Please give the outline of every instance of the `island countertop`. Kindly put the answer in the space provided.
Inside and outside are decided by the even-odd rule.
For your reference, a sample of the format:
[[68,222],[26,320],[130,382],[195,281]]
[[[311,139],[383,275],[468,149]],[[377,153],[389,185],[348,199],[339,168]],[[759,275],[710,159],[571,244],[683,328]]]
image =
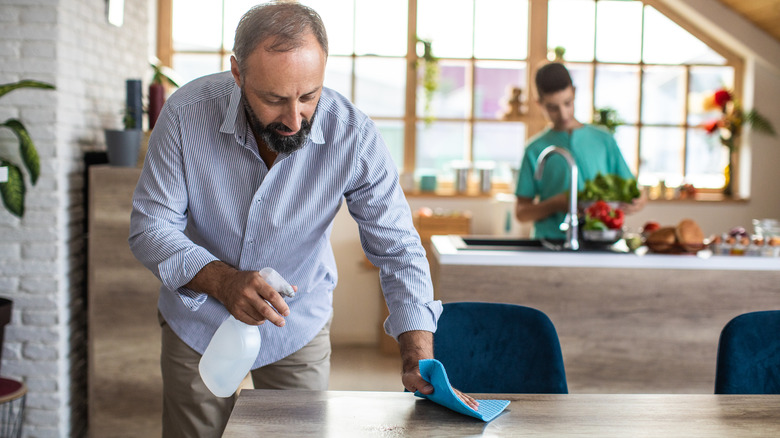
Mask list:
[[441,265],[533,266],[540,267],[618,268],[661,269],[725,270],[748,271],[780,271],[780,258],[776,257],[707,255],[685,254],[670,255],[649,253],[643,255],[603,251],[563,251],[541,250],[510,250],[494,249],[486,250],[472,249],[466,250],[460,249],[463,237],[450,235],[440,235],[431,237],[432,254]]
[[780,308],[780,258],[749,256],[715,256],[704,258],[693,255],[674,255],[615,253],[592,251],[572,252],[550,251],[539,247],[523,250],[483,250],[478,236],[465,236],[471,249],[458,249],[458,241],[452,236],[433,236],[429,257],[435,297],[443,302],[475,301],[518,304],[538,309],[547,314],[555,325],[561,344],[570,392],[583,393],[713,393],[719,333],[731,319],[743,313]]

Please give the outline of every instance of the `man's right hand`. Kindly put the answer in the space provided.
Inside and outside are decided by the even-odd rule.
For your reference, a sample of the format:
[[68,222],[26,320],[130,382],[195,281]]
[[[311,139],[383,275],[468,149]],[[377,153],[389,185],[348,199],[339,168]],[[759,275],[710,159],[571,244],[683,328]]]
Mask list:
[[210,295],[219,300],[236,319],[250,325],[258,325],[263,323],[267,320],[277,326],[282,327],[285,323],[284,317],[289,315],[290,311],[282,296],[268,284],[257,271],[240,271],[220,261],[215,261],[206,265],[186,286],[190,289]]

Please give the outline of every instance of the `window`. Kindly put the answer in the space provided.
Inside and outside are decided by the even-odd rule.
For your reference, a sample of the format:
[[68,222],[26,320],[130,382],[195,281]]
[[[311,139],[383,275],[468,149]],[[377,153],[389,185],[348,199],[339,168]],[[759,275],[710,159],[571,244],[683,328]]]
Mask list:
[[[185,82],[207,74],[228,70],[230,66],[229,60],[232,50],[235,30],[241,16],[258,2],[249,0],[159,0],[162,5],[166,1],[172,8],[170,32],[172,36],[172,54],[169,64]],[[163,61],[167,61],[157,54]]]
[[[518,168],[526,140],[546,126],[540,111],[530,103],[524,115],[504,121],[501,116],[512,87],[520,87],[525,103],[535,94],[529,85],[535,66],[545,61],[549,48],[564,47],[564,60],[572,74],[577,89],[576,114],[579,121],[591,122],[595,109],[614,108],[623,122],[614,135],[625,157],[642,184],[654,185],[663,180],[669,187],[688,182],[700,188],[715,188],[723,186],[725,157],[719,143],[696,126],[714,116],[700,110],[703,97],[721,86],[737,87],[742,63],[710,39],[705,43],[659,11],[664,7],[653,0],[416,0],[381,2],[368,0],[300,0],[320,13],[329,32],[330,48],[325,85],[344,94],[376,121],[400,170],[420,175],[437,174],[442,181],[453,180],[453,168],[465,161],[474,165],[495,164],[494,185],[511,190],[512,170]],[[160,7],[172,7],[170,64],[185,80],[229,68],[234,29],[241,15],[256,2],[240,0],[160,0]],[[423,41],[429,42],[438,62],[438,86],[428,102],[424,85]]]
[[[565,47],[565,59],[573,73],[578,92],[576,113],[579,120],[592,120],[592,110],[607,107],[614,108],[625,124],[618,127],[615,136],[628,163],[643,185],[655,185],[662,180],[671,187],[690,182],[700,188],[721,188],[725,181],[723,169],[727,158],[719,142],[696,126],[715,115],[703,111],[702,98],[723,86],[733,89],[735,82],[735,62],[731,62],[653,7],[640,1],[594,0],[548,0],[548,47]],[[578,33],[569,32],[577,27]]]

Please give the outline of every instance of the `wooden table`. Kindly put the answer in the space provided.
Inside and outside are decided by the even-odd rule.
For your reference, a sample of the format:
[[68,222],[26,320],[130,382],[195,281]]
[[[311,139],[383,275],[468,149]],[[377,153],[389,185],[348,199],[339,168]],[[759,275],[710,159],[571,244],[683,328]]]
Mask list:
[[512,401],[505,412],[489,423],[456,413],[430,401],[418,398],[410,393],[392,392],[242,390],[223,437],[299,436],[342,437],[347,436],[382,437],[531,436],[565,437],[570,436],[614,437],[761,437],[780,436],[780,396],[773,395],[649,394],[581,394],[555,395],[497,394],[476,395],[477,399],[495,398]]

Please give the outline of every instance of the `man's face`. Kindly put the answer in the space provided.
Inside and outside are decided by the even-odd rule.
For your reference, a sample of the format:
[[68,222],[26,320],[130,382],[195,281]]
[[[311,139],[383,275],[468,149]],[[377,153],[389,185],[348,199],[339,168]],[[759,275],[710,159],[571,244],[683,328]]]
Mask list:
[[280,122],[273,122],[267,125],[263,124],[250,105],[246,97],[246,92],[242,86],[242,96],[241,101],[248,117],[254,133],[261,138],[271,151],[278,153],[284,153],[289,154],[301,148],[304,144],[311,130],[311,123],[314,117],[314,114],[308,119],[302,117],[300,129],[293,133],[292,130]]
[[271,151],[289,153],[302,147],[310,131],[315,111],[321,94],[325,68],[326,57],[313,35],[309,35],[304,45],[292,51],[286,52],[267,52],[262,44],[247,58],[243,77],[239,72],[235,58],[231,58],[231,69],[235,80],[242,90],[242,99],[256,135],[260,137]]
[[570,130],[578,127],[578,123],[574,117],[574,106],[575,92],[574,87],[570,86],[560,91],[546,94],[544,94],[540,97],[538,102],[549,120],[553,123],[553,129],[558,130]]

